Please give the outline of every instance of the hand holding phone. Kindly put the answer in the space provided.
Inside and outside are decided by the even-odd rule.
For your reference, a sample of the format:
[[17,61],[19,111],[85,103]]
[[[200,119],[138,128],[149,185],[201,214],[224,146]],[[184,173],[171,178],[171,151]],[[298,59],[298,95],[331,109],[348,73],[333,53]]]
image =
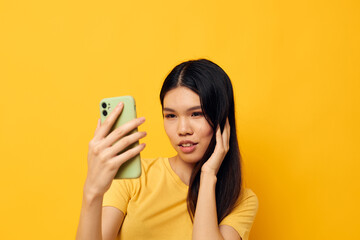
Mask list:
[[[131,96],[121,96],[123,97],[105,98],[100,102],[100,106],[101,122],[104,122],[107,117],[121,101],[124,105],[121,114],[115,122],[110,131],[114,131],[115,129],[136,118],[136,107],[134,98]],[[122,164],[115,176],[115,179],[130,178],[136,178],[140,177],[141,173],[141,167],[140,154],[136,155]],[[139,140],[129,145],[124,150],[119,153],[120,154],[126,151],[139,145]],[[126,135],[134,134],[139,130],[135,128]]]
[[[116,104],[111,103],[106,115],[101,122],[100,118],[96,129],[94,137],[89,143],[88,162],[88,172],[84,190],[94,195],[101,195],[105,193],[110,186],[113,179],[117,174],[125,163],[131,159],[139,159],[139,165],[135,164],[137,170],[133,172],[131,170],[130,172],[132,176],[136,177],[140,176],[141,172],[140,161],[139,154],[144,148],[146,144],[132,144],[137,143],[142,138],[146,136],[146,132],[137,132],[136,129],[146,120],[143,118],[130,118],[132,119],[121,123],[121,117],[127,106],[126,102],[115,100],[121,103]],[[100,104],[101,110],[103,100]]]

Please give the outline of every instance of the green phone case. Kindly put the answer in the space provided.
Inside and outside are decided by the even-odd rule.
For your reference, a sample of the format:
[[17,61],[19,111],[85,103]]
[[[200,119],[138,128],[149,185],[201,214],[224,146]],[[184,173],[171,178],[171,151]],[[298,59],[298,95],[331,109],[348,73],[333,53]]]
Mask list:
[[[119,118],[115,122],[111,130],[112,132],[116,128],[133,119],[136,118],[136,107],[134,98],[131,96],[122,96],[120,97],[106,98],[100,101],[100,108],[101,122],[103,122],[106,118],[113,110],[119,102],[124,102],[124,107]],[[141,168],[140,153],[138,155],[129,160],[122,165],[119,169],[117,173],[114,178],[117,179],[123,179],[136,178],[140,177],[141,173]],[[139,142],[135,142],[135,143],[131,145],[118,154],[120,154],[125,151],[138,145],[139,145]],[[138,131],[139,130],[135,129],[128,134],[128,135]]]

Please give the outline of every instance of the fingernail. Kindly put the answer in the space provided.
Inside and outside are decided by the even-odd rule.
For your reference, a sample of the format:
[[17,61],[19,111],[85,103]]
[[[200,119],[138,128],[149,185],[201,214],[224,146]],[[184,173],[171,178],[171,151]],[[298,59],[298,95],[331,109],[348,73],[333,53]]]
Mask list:
[[143,117],[139,118],[139,119],[141,123],[145,122],[145,117]]
[[117,106],[115,107],[119,109],[123,104],[123,102],[119,102]]

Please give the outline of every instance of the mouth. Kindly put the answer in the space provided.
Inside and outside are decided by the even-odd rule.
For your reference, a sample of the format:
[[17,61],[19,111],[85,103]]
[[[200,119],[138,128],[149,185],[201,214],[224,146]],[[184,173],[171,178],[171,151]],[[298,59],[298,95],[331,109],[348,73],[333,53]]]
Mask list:
[[195,151],[196,147],[196,145],[199,143],[195,143],[190,141],[184,141],[180,142],[178,146],[179,146],[180,150],[184,153],[190,153],[194,151]]
[[198,144],[196,143],[184,143],[186,144],[181,144],[178,146],[185,147],[191,147]]

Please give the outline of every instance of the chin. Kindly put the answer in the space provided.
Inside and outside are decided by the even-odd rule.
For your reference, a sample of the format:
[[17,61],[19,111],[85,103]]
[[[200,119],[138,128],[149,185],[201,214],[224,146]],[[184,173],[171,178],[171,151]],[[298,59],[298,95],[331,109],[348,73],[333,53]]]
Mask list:
[[190,164],[195,164],[201,160],[202,159],[202,155],[200,156],[194,156],[196,155],[191,156],[191,154],[186,155],[182,154],[178,154],[178,155],[181,159],[183,161]]

